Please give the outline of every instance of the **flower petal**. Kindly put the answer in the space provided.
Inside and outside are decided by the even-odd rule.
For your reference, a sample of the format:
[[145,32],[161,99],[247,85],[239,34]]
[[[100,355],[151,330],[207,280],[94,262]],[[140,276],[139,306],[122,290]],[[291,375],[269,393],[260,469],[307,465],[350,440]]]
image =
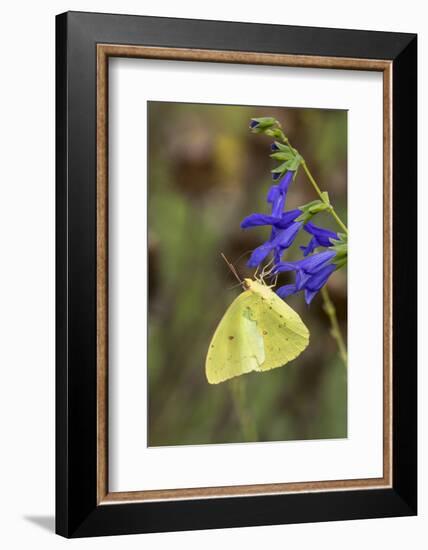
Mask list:
[[302,225],[302,222],[294,222],[283,230],[279,231],[272,243],[275,247],[277,246],[283,249],[289,248],[294,241]]
[[285,228],[298,217],[302,213],[300,209],[295,209],[287,212],[283,212],[281,215],[280,222],[279,220],[276,224],[275,222],[276,227],[281,228]]
[[250,258],[246,264],[250,267],[256,267],[261,264],[269,253],[274,247],[271,240],[254,249]]
[[296,262],[279,262],[275,267],[273,271],[275,273],[294,271],[297,269],[296,264]]
[[294,209],[294,210],[287,212],[282,213],[281,217],[276,217],[271,215],[267,215],[260,213],[254,213],[246,217],[241,223],[241,228],[247,228],[251,227],[267,225],[271,225],[279,229],[284,229],[288,228],[295,218],[299,216],[302,212],[298,209]]
[[335,271],[336,267],[334,264],[328,264],[321,269],[313,275],[306,281],[305,286],[305,300],[308,305],[317,293],[326,283],[330,275]]
[[313,291],[317,291],[321,289],[327,281],[329,277],[336,269],[336,265],[332,264],[328,264],[311,276],[307,281],[305,285],[306,288]]
[[331,240],[338,240],[338,234],[332,231],[315,225],[310,222],[307,222],[304,228],[307,232],[314,236],[319,244],[318,246],[328,247],[332,245]]
[[287,193],[289,186],[291,183],[293,178],[294,172],[292,171],[287,171],[285,175],[282,178],[278,185],[279,188],[281,192],[286,193]]
[[267,196],[267,202],[269,203],[273,203],[276,198],[278,191],[278,185],[274,185],[270,187]]
[[297,290],[295,285],[291,284],[290,284],[279,287],[276,291],[276,294],[283,299],[290,295],[294,294]]
[[274,250],[274,265],[276,265],[281,262],[281,258],[283,251],[280,247],[276,247]]
[[329,250],[322,252],[309,256],[302,260],[295,263],[302,269],[306,272],[311,274],[316,272],[320,269],[333,258],[336,256],[336,252],[332,250]]
[[317,293],[319,291],[313,291],[306,289],[305,290],[305,301],[307,305],[309,305]]
[[276,185],[271,187],[268,193],[267,201],[272,204],[272,215],[276,217],[280,217],[284,209],[286,195],[280,191],[278,185]]
[[296,286],[298,290],[302,290],[304,288],[306,283],[311,276],[312,275],[305,273],[303,270],[299,269],[296,272]]
[[308,256],[309,254],[313,252],[313,251],[317,246],[317,241],[315,237],[313,237],[309,242],[307,246],[300,246],[300,248],[303,252],[304,257]]
[[259,213],[253,213],[245,218],[241,223],[241,228],[246,228],[258,226],[269,225],[273,225],[282,221],[280,219],[270,215],[266,215]]

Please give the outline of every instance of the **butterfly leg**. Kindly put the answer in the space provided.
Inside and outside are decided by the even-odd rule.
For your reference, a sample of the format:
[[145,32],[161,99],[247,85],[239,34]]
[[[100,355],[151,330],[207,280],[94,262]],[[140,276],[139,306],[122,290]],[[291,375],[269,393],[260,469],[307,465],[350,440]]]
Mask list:
[[271,273],[274,268],[275,267],[271,264],[275,263],[273,257],[263,268],[260,278],[260,282],[266,286],[264,279],[266,277]]

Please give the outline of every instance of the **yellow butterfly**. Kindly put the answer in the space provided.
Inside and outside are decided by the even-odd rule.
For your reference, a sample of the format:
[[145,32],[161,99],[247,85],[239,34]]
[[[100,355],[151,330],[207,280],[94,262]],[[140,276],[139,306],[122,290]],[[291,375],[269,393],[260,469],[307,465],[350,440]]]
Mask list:
[[264,282],[246,278],[242,283],[244,290],[230,305],[216,329],[208,349],[205,366],[207,379],[210,384],[216,384],[237,376],[254,371],[261,372],[283,366],[297,357],[304,351],[309,342],[309,331],[298,314],[279,297]]

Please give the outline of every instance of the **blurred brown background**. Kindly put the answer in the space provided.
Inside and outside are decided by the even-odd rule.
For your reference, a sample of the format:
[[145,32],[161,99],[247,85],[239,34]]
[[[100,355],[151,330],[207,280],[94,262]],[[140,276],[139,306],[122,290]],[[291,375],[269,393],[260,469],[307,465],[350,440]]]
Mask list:
[[[242,277],[251,277],[254,273],[245,266],[251,250],[266,240],[270,228],[239,229],[241,220],[252,212],[270,212],[265,197],[271,183],[270,170],[276,165],[269,157],[271,143],[267,137],[251,134],[248,129],[250,117],[273,116],[280,121],[293,146],[302,154],[322,189],[328,191],[332,202],[342,219],[346,220],[346,191],[347,111],[149,102],[149,169],[148,176],[149,260],[149,286],[148,429],[150,446],[241,442],[249,439],[242,430],[229,381],[215,386],[207,383],[204,370],[206,353],[213,332],[228,306],[240,291],[226,265],[219,255],[222,251],[235,266]],[[245,410],[257,433],[253,438],[262,441],[333,438],[341,438],[347,435],[347,405],[346,372],[338,357],[335,343],[329,333],[329,323],[322,309],[322,300],[319,294],[308,308],[302,294],[288,298],[287,302],[298,311],[311,333],[310,345],[296,360],[284,367],[264,373],[252,373],[236,379],[245,391]],[[328,285],[345,337],[347,305],[346,271],[342,269],[331,276]],[[288,194],[287,210],[317,198],[304,173],[299,173]],[[310,234],[302,233],[287,255],[290,260],[302,257],[297,245],[309,242]],[[337,230],[333,219],[322,213],[313,220],[315,224]],[[285,273],[278,284],[284,284],[292,278]]]

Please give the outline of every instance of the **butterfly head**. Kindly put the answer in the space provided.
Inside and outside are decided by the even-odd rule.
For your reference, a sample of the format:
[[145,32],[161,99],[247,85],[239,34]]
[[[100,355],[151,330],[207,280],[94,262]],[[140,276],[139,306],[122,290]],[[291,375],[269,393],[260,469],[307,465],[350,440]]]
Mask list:
[[270,295],[271,292],[274,285],[267,285],[265,281],[261,279],[256,278],[256,279],[245,278],[242,283],[244,290],[248,290],[257,294],[265,296]]
[[257,280],[248,278],[245,278],[243,282],[243,286],[245,290],[249,290],[253,292],[260,293],[261,289],[267,289],[271,288],[269,287],[262,281]]
[[252,286],[254,286],[255,281],[249,278],[244,278],[243,283],[242,283],[245,290],[251,290]]

